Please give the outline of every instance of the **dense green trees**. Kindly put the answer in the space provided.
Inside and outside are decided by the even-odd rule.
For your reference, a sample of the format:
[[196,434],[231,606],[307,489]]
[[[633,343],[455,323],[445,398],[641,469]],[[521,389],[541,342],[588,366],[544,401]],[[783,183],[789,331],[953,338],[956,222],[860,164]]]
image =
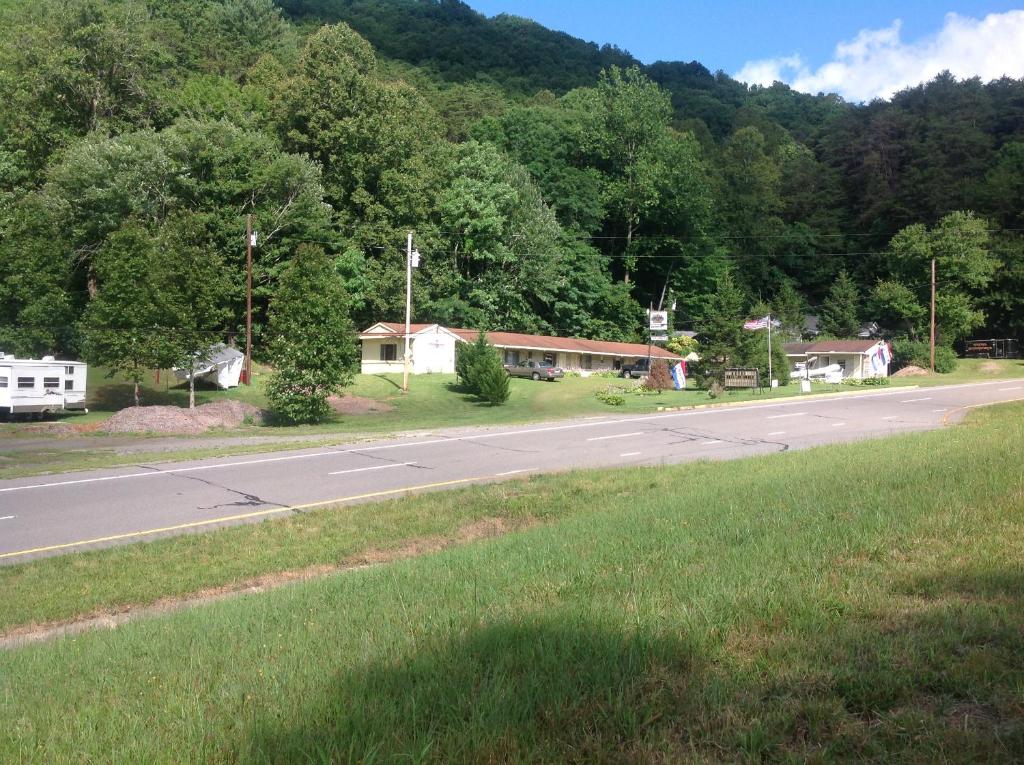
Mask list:
[[[143,358],[142,333],[127,345],[112,334],[119,314],[140,327],[177,326],[226,338],[243,323],[244,216],[252,214],[260,238],[255,254],[256,354],[266,354],[268,306],[301,245],[318,244],[345,296],[343,312],[354,324],[401,317],[404,298],[404,243],[411,230],[424,261],[413,277],[417,321],[628,340],[641,339],[648,304],[674,305],[674,327],[703,329],[712,359],[748,360],[750,336],[733,327],[758,300],[770,302],[787,338],[800,335],[804,312],[821,314],[826,330],[842,337],[856,331],[860,319],[877,321],[894,337],[926,338],[929,260],[938,260],[940,340],[945,344],[979,332],[1024,333],[1024,82],[959,82],[948,75],[864,107],[796,93],[782,85],[750,89],[693,61],[642,66],[622,51],[589,45],[511,16],[488,20],[456,0],[434,3],[403,0],[44,0],[0,6],[0,302],[0,348],[21,353],[59,352]],[[211,286],[203,311],[184,312],[170,303],[137,307],[148,291],[194,293],[200,281]]]
[[286,423],[308,423],[322,420],[330,410],[328,398],[337,393],[350,381],[356,360],[355,331],[348,318],[344,286],[321,248],[306,245],[299,248],[294,259],[283,274],[271,305],[268,332],[268,357],[275,368],[266,390],[274,413]]

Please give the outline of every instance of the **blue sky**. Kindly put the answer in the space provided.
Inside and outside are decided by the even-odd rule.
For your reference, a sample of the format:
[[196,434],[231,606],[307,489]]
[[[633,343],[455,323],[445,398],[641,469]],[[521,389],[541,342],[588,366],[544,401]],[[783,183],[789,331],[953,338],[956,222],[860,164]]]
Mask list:
[[[947,68],[962,77],[977,74],[986,79],[1003,73],[1024,76],[1024,2],[993,0],[848,0],[841,2],[802,0],[748,0],[468,0],[469,6],[489,16],[505,12],[534,19],[544,25],[596,43],[614,43],[648,64],[656,60],[698,60],[713,71],[720,69],[734,75],[743,72],[749,77],[778,75],[778,79],[805,85],[800,89],[843,89],[851,70],[873,65],[877,70],[852,89],[870,94],[901,85],[897,80],[929,75],[931,67]],[[767,67],[743,69],[751,62],[769,62]],[[824,69],[837,62],[849,68],[845,70]],[[863,100],[852,90],[848,97]]]

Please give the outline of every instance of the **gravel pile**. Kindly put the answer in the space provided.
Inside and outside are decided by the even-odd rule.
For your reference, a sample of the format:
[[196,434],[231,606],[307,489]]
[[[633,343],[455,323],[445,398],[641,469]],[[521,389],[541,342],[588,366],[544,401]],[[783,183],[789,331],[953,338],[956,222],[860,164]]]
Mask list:
[[191,435],[202,433],[212,428],[231,428],[239,426],[248,417],[256,419],[260,416],[260,410],[250,404],[231,400],[202,405],[193,410],[170,406],[129,407],[118,412],[103,424],[101,431],[109,433],[154,433]]
[[918,366],[912,365],[908,365],[895,372],[890,376],[895,377],[906,377],[930,375],[929,371]]

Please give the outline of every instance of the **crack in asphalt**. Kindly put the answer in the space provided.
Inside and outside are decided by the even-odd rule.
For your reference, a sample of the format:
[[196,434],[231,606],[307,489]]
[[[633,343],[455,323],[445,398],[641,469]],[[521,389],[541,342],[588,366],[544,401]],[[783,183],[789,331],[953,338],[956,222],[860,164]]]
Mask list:
[[222,490],[240,497],[240,501],[221,503],[209,506],[197,506],[196,510],[210,510],[229,507],[259,507],[266,506],[282,508],[288,508],[290,505],[263,499],[257,495],[229,487],[204,478],[184,473],[168,473],[155,466],[139,464],[135,466],[143,470],[147,470],[178,478],[182,478],[203,484],[209,487]]
[[752,446],[761,445],[779,447],[779,453],[788,451],[790,447],[789,443],[769,440],[765,438],[736,438],[712,433],[676,428],[665,428],[661,430],[678,437],[682,440],[670,442],[669,445],[676,445],[692,443],[699,440],[710,439],[718,440],[729,444],[745,446]]

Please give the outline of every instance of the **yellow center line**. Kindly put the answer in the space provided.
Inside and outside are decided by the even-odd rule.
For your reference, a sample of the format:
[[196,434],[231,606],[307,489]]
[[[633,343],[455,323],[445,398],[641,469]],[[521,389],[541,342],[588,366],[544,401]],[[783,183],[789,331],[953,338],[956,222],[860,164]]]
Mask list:
[[89,545],[194,528],[216,524],[243,520],[366,499],[485,480],[494,476],[482,476],[451,480],[355,495],[310,503],[268,509],[163,527],[125,533],[4,553],[0,553],[0,559],[4,559]]

